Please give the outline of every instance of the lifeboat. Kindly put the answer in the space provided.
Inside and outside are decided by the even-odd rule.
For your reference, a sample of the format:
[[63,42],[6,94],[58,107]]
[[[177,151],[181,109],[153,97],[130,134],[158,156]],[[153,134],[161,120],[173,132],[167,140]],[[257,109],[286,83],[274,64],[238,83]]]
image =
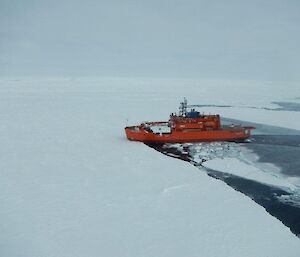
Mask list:
[[168,121],[144,122],[139,125],[125,127],[125,132],[128,140],[137,141],[148,143],[175,143],[198,142],[227,141],[243,141],[251,136],[251,130],[255,129],[254,127],[237,125],[221,125],[220,115],[208,115],[202,114],[191,107],[194,105],[187,105],[187,101],[185,98],[184,101],[180,103],[179,112],[178,114],[172,113]]

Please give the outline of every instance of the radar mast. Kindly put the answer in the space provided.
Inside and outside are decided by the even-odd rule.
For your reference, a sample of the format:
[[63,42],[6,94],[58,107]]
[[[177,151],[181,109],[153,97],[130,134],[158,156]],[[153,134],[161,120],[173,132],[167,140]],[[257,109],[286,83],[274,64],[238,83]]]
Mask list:
[[184,96],[184,98],[183,102],[180,103],[179,110],[179,116],[185,117],[187,112],[187,100]]

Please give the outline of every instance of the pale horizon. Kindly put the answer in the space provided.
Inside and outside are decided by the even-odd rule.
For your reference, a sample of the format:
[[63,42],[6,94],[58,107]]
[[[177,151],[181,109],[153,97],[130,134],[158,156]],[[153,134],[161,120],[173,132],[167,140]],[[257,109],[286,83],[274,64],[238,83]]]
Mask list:
[[218,79],[289,81],[300,81],[300,36],[299,32],[300,20],[300,1],[213,1],[154,1],[119,1],[48,1],[17,1],[0,0],[0,77],[40,76],[45,77],[79,77],[83,76],[126,77],[152,77]]

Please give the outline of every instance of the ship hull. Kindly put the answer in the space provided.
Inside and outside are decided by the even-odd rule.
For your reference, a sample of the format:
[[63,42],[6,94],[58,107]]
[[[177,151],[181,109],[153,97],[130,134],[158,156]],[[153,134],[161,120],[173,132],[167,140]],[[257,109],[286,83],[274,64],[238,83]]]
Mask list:
[[217,130],[192,130],[173,131],[170,133],[165,133],[157,134],[149,132],[144,129],[137,126],[133,126],[131,127],[126,127],[125,129],[126,135],[129,140],[136,141],[144,142],[161,143],[175,143],[198,142],[202,142],[225,141],[242,141],[250,137],[250,132],[251,128],[243,127],[239,129],[223,129],[221,128]]

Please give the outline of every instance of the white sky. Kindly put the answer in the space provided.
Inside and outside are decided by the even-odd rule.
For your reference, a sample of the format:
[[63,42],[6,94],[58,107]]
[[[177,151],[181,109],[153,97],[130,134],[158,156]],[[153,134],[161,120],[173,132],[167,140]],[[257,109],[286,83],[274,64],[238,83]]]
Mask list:
[[150,0],[111,0],[107,1],[99,0],[43,0],[0,0],[0,76],[85,76],[182,77],[271,80],[300,80],[300,1],[294,0],[235,0],[221,1],[199,0]]

